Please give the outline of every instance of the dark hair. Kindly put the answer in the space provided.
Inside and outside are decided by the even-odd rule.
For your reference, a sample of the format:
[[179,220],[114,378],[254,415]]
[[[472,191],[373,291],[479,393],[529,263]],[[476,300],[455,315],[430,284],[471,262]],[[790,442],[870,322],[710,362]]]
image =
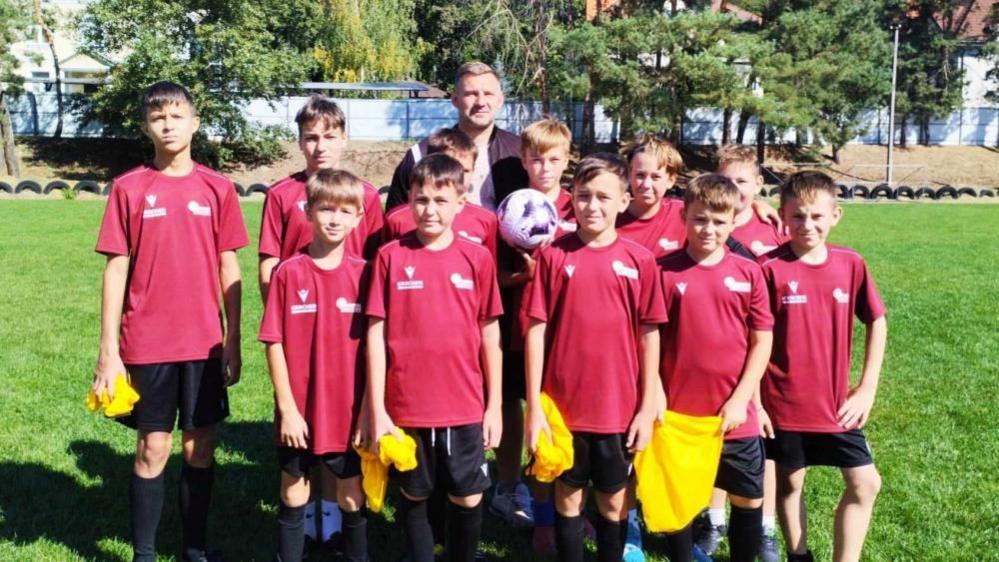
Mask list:
[[736,185],[728,177],[715,173],[707,173],[698,176],[689,182],[684,193],[683,200],[688,209],[693,202],[698,202],[707,207],[710,211],[719,213],[733,211],[737,208],[740,200],[740,194]]
[[340,107],[332,100],[319,94],[312,94],[296,115],[295,119],[298,129],[299,138],[301,138],[303,127],[320,119],[329,129],[346,131],[346,116]]
[[624,160],[618,155],[605,152],[590,154],[583,158],[577,166],[573,178],[573,186],[577,187],[586,184],[601,174],[611,174],[617,176],[621,184],[622,191],[627,192],[628,184],[628,167]]
[[468,135],[457,128],[442,128],[437,130],[428,138],[427,153],[428,155],[448,152],[462,154],[470,154],[474,160],[478,154],[478,149]]
[[428,184],[432,185],[435,189],[450,187],[454,188],[459,194],[464,193],[464,170],[459,162],[446,154],[439,153],[426,156],[412,170],[409,182],[410,192],[415,187],[421,187]]
[[780,203],[782,207],[792,199],[797,199],[812,202],[818,193],[825,192],[835,201],[839,190],[833,179],[823,172],[812,170],[804,170],[791,174],[780,187]]
[[168,105],[177,104],[187,104],[191,109],[194,115],[197,115],[197,110],[194,99],[189,90],[183,86],[171,81],[160,81],[149,86],[143,93],[140,99],[140,118],[144,122],[150,110],[158,110]]

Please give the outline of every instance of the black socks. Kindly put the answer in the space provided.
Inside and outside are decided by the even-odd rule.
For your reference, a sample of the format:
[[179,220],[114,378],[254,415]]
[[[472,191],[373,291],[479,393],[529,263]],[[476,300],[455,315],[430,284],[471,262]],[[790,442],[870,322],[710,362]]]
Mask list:
[[183,532],[183,552],[190,558],[196,559],[204,554],[206,550],[206,538],[208,513],[212,492],[214,472],[214,466],[206,468],[198,468],[185,463],[182,467],[178,493],[179,509]]
[[400,508],[406,539],[406,552],[408,553],[410,562],[434,562],[434,541],[430,523],[428,519],[427,500],[414,501],[402,495]]
[[367,520],[365,511],[363,507],[356,511],[352,512],[348,512],[341,507],[342,517],[342,530],[344,541],[344,559],[348,562],[367,562],[368,558],[367,553]]
[[449,562],[474,562],[483,520],[481,503],[475,507],[469,508],[461,506],[448,502],[448,530],[447,553]]
[[[558,557],[559,562],[582,562],[584,549],[583,542],[583,532],[584,524],[582,514],[572,517],[564,516],[556,511],[555,518],[555,538]],[[620,551],[618,557],[622,556]]]
[[303,555],[305,539],[304,531],[306,506],[288,507],[283,501],[279,503],[278,524],[278,557],[281,562],[301,562]]
[[627,528],[627,520],[621,521],[610,521],[601,516],[597,520],[596,532],[597,552],[597,558],[599,562],[620,562],[624,546],[624,541]]
[[688,525],[685,529],[676,533],[667,535],[667,552],[670,562],[691,562],[693,557],[692,555],[693,547],[693,530],[692,525]]
[[163,473],[153,478],[145,479],[133,473],[129,489],[131,518],[133,557],[133,562],[155,562],[156,558],[155,547],[155,538],[164,500],[164,477]]
[[759,550],[762,531],[762,507],[754,509],[739,508],[733,505],[731,509],[728,532],[731,555],[730,562],[753,562],[756,558]]

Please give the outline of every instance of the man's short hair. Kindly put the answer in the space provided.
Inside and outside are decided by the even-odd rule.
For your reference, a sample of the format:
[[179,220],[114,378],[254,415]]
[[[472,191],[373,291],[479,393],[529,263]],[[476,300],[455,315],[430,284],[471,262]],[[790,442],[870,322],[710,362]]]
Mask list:
[[457,70],[455,78],[455,90],[457,91],[459,83],[463,77],[467,75],[478,76],[490,74],[499,82],[501,81],[499,74],[491,67],[483,62],[475,61],[463,63]]
[[618,155],[605,152],[590,154],[583,158],[577,166],[573,178],[573,187],[585,185],[600,175],[607,174],[615,175],[620,181],[622,192],[627,192],[628,184],[628,172],[627,165]]
[[429,184],[435,189],[453,188],[459,195],[464,193],[464,170],[461,164],[449,155],[439,153],[426,156],[414,167],[410,175],[409,186],[411,192],[416,187],[422,187]]
[[319,94],[312,94],[296,115],[295,119],[298,129],[298,135],[301,140],[303,128],[309,124],[321,120],[327,128],[346,132],[346,116],[340,107],[332,100]]
[[349,171],[336,169],[320,169],[309,177],[306,183],[307,203],[310,208],[323,203],[338,205],[346,204],[355,206],[360,212],[364,206],[364,189],[361,180]]
[[713,212],[721,213],[730,211],[734,212],[738,207],[740,200],[740,194],[736,184],[722,174],[708,173],[696,177],[688,183],[683,197],[685,205],[688,209],[695,202],[700,203]]
[[437,130],[428,137],[427,142],[427,154],[447,153],[464,155],[469,153],[474,161],[478,155],[478,150],[475,144],[466,133],[456,127],[454,128],[442,128]]
[[716,169],[720,170],[725,166],[735,164],[748,164],[754,166],[758,171],[759,165],[756,148],[750,146],[738,144],[729,144],[721,147],[716,155],[718,160]]
[[166,106],[174,104],[187,104],[191,109],[194,115],[198,115],[194,99],[189,90],[182,85],[169,81],[160,81],[149,86],[143,93],[140,100],[140,120],[145,121],[149,111],[161,109]]
[[572,134],[567,126],[556,118],[547,116],[530,124],[521,132],[522,153],[532,152],[542,154],[552,149],[561,147],[568,153],[571,148]]
[[811,170],[803,170],[792,174],[786,178],[780,189],[780,205],[783,206],[791,200],[796,199],[806,202],[813,202],[819,193],[827,193],[835,203],[839,192],[839,188],[831,177],[821,171]]
[[649,154],[656,159],[658,168],[665,169],[668,174],[675,177],[682,170],[684,165],[682,157],[673,144],[656,135],[650,134],[644,134],[625,147],[624,153],[629,164],[639,154]]

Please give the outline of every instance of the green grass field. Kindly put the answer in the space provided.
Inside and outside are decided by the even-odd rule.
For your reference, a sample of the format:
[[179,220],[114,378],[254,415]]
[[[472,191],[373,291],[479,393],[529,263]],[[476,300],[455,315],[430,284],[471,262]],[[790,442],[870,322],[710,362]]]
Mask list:
[[[834,241],[855,247],[866,256],[889,307],[889,345],[880,394],[867,433],[885,482],[865,551],[867,560],[999,560],[999,398],[999,248],[999,205],[874,204],[849,206]],[[98,337],[99,297],[103,259],[92,252],[103,207],[102,201],[0,201],[0,343],[3,388],[0,399],[0,560],[128,560],[127,485],[134,437],[131,431],[87,413],[82,402],[91,378]],[[274,547],[277,477],[271,439],[271,395],[261,347],[255,340],[261,313],[255,274],[255,250],[241,251],[244,275],[244,380],[231,392],[233,417],[222,429],[212,526],[213,543],[235,561],[270,560]],[[841,488],[837,472],[817,468],[811,472],[808,489],[812,544],[819,560],[830,559],[832,511]],[[483,548],[496,559],[530,560],[529,536],[508,530],[487,516]],[[172,560],[180,538],[174,495],[180,458],[175,454],[168,469],[168,493],[159,542],[162,559]],[[395,562],[400,551],[401,529],[381,516],[372,516],[372,560]],[[260,203],[243,206],[250,233],[259,231]]]

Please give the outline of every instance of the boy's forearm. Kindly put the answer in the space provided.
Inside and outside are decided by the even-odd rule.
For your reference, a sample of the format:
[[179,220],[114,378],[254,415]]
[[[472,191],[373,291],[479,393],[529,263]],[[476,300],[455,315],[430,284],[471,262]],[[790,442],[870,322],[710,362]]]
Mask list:
[[770,331],[751,330],[750,335],[750,344],[745,365],[739,382],[732,394],[731,399],[738,399],[748,403],[755,398],[758,405],[758,395],[759,385],[767,366],[771,353],[773,337]]
[[540,396],[544,364],[544,351],[546,323],[531,319],[531,324],[528,329],[525,344],[525,362],[526,394],[527,408],[532,409],[540,408]]
[[640,340],[640,376],[642,383],[642,393],[640,397],[640,411],[654,415],[658,387],[660,352],[660,335],[658,325],[644,323],[641,327],[642,332]]
[[865,353],[865,358],[859,386],[875,390],[878,385],[886,348],[887,338],[887,319],[883,316],[867,325]]
[[226,321],[226,341],[231,342],[240,335],[241,306],[241,274],[237,256],[235,251],[221,252],[220,261],[220,278]]
[[297,412],[297,406],[291,389],[288,371],[283,349],[283,344],[279,343],[268,343],[266,346],[266,356],[271,379],[274,390],[275,402],[277,407],[280,412],[284,413],[291,412],[290,408],[294,408]]
[[500,334],[497,320],[493,319],[482,325],[482,341],[481,356],[485,371],[485,375],[488,392],[488,402],[486,406],[488,410],[499,410],[502,406],[502,353],[500,345]]
[[384,395],[384,389],[386,372],[385,357],[384,326],[383,320],[370,319],[366,341],[367,359],[367,395],[372,415],[381,415],[385,414]]
[[258,267],[258,276],[259,288],[262,300],[266,302],[267,295],[273,270],[279,262],[279,258],[271,256],[261,256]]
[[119,331],[127,280],[129,263],[129,256],[118,256],[108,258],[103,276],[102,287],[100,350],[101,354],[112,354],[117,355],[119,351]]

